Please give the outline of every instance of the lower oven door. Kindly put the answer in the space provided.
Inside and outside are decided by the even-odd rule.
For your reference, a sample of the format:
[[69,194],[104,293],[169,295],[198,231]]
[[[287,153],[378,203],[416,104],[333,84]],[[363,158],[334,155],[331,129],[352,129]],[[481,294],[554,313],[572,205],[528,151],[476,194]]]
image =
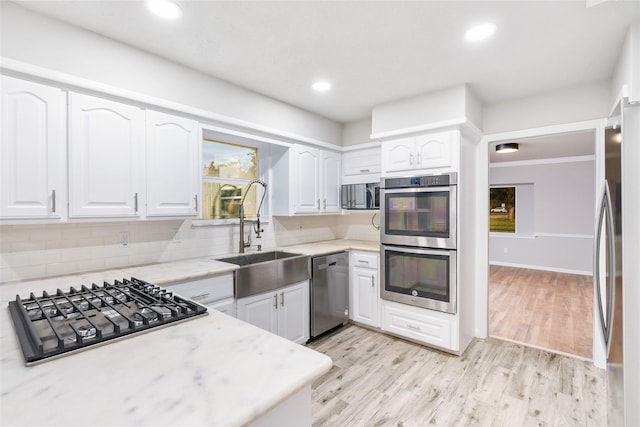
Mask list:
[[454,314],[456,313],[456,305],[457,284],[456,267],[457,259],[455,250],[445,250],[386,245],[381,245],[382,260],[381,265],[381,299],[393,301]]

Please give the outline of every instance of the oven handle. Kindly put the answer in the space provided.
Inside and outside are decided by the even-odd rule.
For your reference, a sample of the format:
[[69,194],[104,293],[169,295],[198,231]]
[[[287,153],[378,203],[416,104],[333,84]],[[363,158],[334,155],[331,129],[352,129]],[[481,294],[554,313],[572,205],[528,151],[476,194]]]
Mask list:
[[402,253],[418,254],[427,255],[447,255],[455,258],[456,253],[455,249],[435,249],[430,248],[428,249],[424,249],[416,247],[395,246],[391,245],[383,244],[381,246],[383,252],[386,251],[392,251]]

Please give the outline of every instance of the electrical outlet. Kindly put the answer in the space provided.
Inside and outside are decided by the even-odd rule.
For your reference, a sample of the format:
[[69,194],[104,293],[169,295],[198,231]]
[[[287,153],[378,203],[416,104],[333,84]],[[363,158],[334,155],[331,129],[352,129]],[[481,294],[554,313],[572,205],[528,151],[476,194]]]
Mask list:
[[122,248],[127,248],[129,245],[129,234],[127,231],[123,231],[119,233],[119,246]]
[[503,248],[503,250],[504,254],[508,254],[508,248],[504,247],[506,248]]

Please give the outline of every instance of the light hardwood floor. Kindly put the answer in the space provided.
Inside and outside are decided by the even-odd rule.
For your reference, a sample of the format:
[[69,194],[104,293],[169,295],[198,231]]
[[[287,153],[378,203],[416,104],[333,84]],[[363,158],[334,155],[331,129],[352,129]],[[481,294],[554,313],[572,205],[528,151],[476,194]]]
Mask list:
[[399,426],[406,427],[431,425],[442,426],[602,426],[606,424],[606,386],[604,372],[588,362],[497,339],[475,340],[461,357],[446,354],[354,325],[347,325],[334,334],[313,342],[307,346],[330,356],[335,364],[330,371],[313,383],[313,426]]
[[563,353],[575,355],[587,359],[592,359],[593,321],[593,292],[592,277],[588,276],[491,265],[490,269],[489,284],[489,335]]

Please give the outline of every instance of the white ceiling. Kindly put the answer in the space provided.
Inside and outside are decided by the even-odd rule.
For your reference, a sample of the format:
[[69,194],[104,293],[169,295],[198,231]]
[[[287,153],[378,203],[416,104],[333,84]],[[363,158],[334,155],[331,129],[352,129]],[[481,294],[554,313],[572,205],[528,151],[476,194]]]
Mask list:
[[[489,160],[491,164],[506,162],[523,161],[580,156],[595,155],[595,133],[592,129],[588,131],[582,131],[525,138],[514,140],[507,140],[489,144]],[[519,144],[519,151],[512,153],[496,153],[495,148],[497,144],[514,142]]]
[[[640,1],[609,1],[587,8],[584,1],[465,1],[195,1],[177,0],[184,14],[179,21],[162,21],[148,14],[142,1],[50,1],[18,1],[25,7],[120,41],[239,85],[340,122],[349,122],[370,116],[372,106],[467,82],[486,105],[579,84],[609,79],[629,24],[640,21]],[[494,22],[498,28],[492,39],[473,45],[464,41],[464,33],[469,26],[486,21]],[[317,78],[324,78],[334,83],[330,93],[315,94],[309,86]]]

